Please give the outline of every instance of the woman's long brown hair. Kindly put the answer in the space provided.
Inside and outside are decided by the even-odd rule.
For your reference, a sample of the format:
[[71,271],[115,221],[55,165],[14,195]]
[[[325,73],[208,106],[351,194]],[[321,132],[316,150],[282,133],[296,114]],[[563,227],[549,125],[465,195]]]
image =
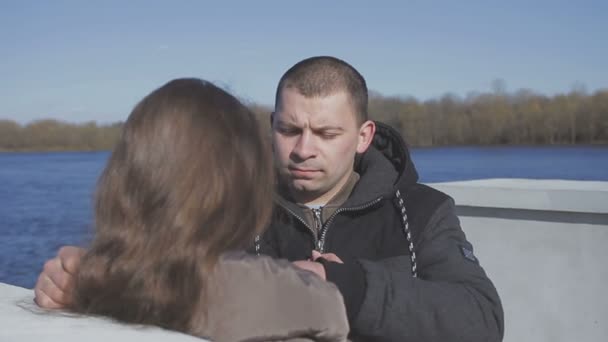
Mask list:
[[196,79],[178,79],[170,82],[145,97],[133,110],[126,123],[120,140],[114,150],[98,183],[95,204],[95,235],[90,248],[81,263],[77,276],[73,311],[109,316],[125,322],[156,325],[187,332],[196,307],[204,298],[204,289],[218,259],[223,252],[244,249],[252,244],[255,235],[261,233],[268,222],[272,206],[273,177],[270,150],[252,113],[234,97],[210,83]]

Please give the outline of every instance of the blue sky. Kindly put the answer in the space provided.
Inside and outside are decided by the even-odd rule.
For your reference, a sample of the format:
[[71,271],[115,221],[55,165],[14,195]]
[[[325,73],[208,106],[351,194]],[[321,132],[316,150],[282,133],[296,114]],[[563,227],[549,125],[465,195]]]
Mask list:
[[333,55],[349,62],[366,77],[369,88],[385,95],[412,96],[424,100],[448,93],[464,96],[472,91],[490,91],[493,79],[504,79],[509,91],[526,88],[550,95],[570,91],[575,84],[584,84],[589,92],[608,87],[608,1],[258,1],[94,1],[54,1],[0,0],[0,117],[24,123],[40,118],[55,118],[72,122],[95,121],[106,123],[125,119],[136,102],[149,92],[172,78],[191,76],[210,80],[248,101],[272,105],[276,83],[284,71],[299,60],[316,55]]

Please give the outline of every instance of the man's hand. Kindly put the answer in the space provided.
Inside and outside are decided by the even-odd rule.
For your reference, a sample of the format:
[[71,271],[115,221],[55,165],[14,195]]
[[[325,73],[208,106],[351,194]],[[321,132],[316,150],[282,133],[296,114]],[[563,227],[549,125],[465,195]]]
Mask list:
[[326,280],[326,273],[325,268],[322,263],[317,262],[316,259],[322,258],[330,262],[343,263],[341,259],[333,253],[328,253],[322,254],[315,250],[312,250],[312,257],[313,261],[297,261],[293,262],[294,265],[302,269],[310,271],[318,275],[324,280]]
[[65,246],[60,249],[56,257],[47,261],[44,266],[43,270],[38,279],[34,290],[35,294],[35,303],[41,307],[49,309],[59,309],[64,308],[70,304],[75,280],[75,274],[78,269],[80,261],[86,250],[81,248],[70,246]]
[[312,259],[316,261],[318,258],[322,258],[328,261],[333,262],[339,263],[343,264],[343,262],[338,256],[333,253],[328,253],[322,254],[315,250],[313,250],[312,253]]
[[326,280],[326,274],[324,266],[320,263],[312,261],[307,261],[301,260],[303,261],[294,261],[293,264],[298,267],[302,269],[310,271],[316,274],[324,280]]

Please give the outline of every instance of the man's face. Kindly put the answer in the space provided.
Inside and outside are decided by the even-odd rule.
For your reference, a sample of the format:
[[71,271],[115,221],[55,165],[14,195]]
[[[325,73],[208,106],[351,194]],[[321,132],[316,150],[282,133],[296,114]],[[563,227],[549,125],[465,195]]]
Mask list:
[[352,171],[355,156],[357,152],[363,152],[368,146],[362,137],[353,107],[346,92],[338,92],[328,96],[307,98],[294,89],[288,88],[281,91],[276,111],[273,115],[272,131],[274,156],[280,177],[285,181],[296,200],[303,203],[324,204],[336,194],[346,182]]

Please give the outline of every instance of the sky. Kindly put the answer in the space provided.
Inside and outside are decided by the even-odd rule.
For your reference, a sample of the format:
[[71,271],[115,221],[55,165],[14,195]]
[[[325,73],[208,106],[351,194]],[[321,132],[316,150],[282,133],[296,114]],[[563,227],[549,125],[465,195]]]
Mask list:
[[75,123],[91,121],[107,123],[125,120],[135,104],[152,90],[176,77],[199,77],[213,82],[247,102],[273,105],[276,82],[288,68],[305,57],[331,55],[347,61],[363,74],[370,89],[386,96],[412,96],[421,100],[437,98],[447,93],[463,97],[470,93],[491,91],[493,80],[502,79],[508,92],[524,88],[548,95],[568,92],[581,85],[589,92],[608,88],[608,1],[602,1],[323,1],[182,1],[123,0],[89,1],[0,0],[0,118],[25,123],[44,118],[52,118]]

